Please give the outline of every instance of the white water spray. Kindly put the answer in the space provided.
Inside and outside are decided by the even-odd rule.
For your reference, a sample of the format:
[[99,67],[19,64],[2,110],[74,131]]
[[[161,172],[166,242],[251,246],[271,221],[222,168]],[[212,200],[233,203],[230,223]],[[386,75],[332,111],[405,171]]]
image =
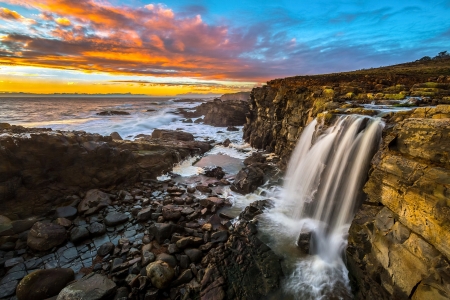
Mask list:
[[305,128],[289,163],[284,192],[277,211],[273,213],[272,219],[286,228],[284,234],[291,234],[293,244],[302,230],[311,232],[310,255],[299,260],[293,273],[289,278],[285,287],[288,293],[299,299],[351,299],[347,271],[343,257],[347,242],[348,229],[362,196],[362,186],[366,178],[370,161],[380,142],[383,123],[380,119],[352,115],[340,117],[333,126],[330,127],[312,143],[317,120]]

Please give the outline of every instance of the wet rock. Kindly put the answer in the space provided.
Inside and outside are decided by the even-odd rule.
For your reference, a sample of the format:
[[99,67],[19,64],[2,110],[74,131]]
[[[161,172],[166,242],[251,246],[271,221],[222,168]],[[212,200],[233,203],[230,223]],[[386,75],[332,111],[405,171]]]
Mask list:
[[266,162],[266,158],[259,152],[253,152],[251,156],[246,158],[243,163],[247,166],[256,163],[264,163]]
[[203,256],[203,252],[197,249],[191,248],[193,249],[185,249],[184,252],[189,258],[191,262],[196,263],[200,262]]
[[214,99],[216,100],[204,103],[203,102],[200,106],[196,107],[196,112],[191,116],[194,117],[204,115],[204,123],[209,125],[222,127],[231,126],[240,126],[244,124],[246,120],[245,115],[249,110],[247,101],[233,100],[226,101],[222,101],[219,99]]
[[147,275],[151,281],[152,285],[159,289],[162,289],[168,287],[175,276],[175,272],[173,268],[169,266],[166,262],[162,261],[156,261],[149,264],[146,268]]
[[178,232],[182,232],[183,228],[179,226],[174,224],[162,223],[154,223],[149,229],[149,233],[154,236],[155,239],[160,243],[161,243],[168,238],[169,240],[173,233]]
[[0,284],[0,298],[5,298],[9,296],[11,296],[15,293],[17,285],[18,285],[18,280],[12,280],[8,282],[3,284]]
[[103,111],[95,114],[101,116],[105,116],[122,115],[129,115],[131,114],[125,111],[109,110],[105,111]]
[[61,218],[74,219],[77,214],[77,209],[71,206],[63,206],[65,207],[60,207],[56,209],[55,217],[57,218]]
[[123,140],[123,139],[118,132],[112,132],[110,135],[110,137],[114,140]]
[[181,208],[172,206],[173,205],[167,205],[163,207],[162,212],[162,216],[163,216],[165,220],[176,220],[180,219],[181,215]]
[[106,228],[105,225],[102,224],[97,222],[94,222],[88,226],[89,233],[94,237],[100,236],[104,234],[106,232]]
[[207,186],[202,185],[198,185],[197,184],[196,189],[199,191],[203,193],[210,193],[212,192],[211,188],[210,188]]
[[176,246],[180,249],[184,249],[188,247],[195,247],[199,246],[203,243],[203,239],[202,239],[198,237],[185,237],[180,239],[176,242]]
[[253,202],[248,206],[244,209],[244,210],[239,216],[239,218],[245,220],[249,221],[253,219],[255,216],[261,214],[265,208],[268,208],[272,206],[272,203],[268,200],[259,200],[254,202]]
[[74,279],[74,271],[69,268],[58,268],[54,269],[37,270],[24,277],[17,286],[16,293],[18,300],[43,300],[58,295],[61,290],[70,282]]
[[99,274],[91,273],[78,281],[64,288],[58,295],[57,300],[68,300],[83,299],[96,300],[107,299],[113,296],[115,292],[116,288],[116,284],[105,276]]
[[211,242],[213,243],[217,243],[226,242],[228,238],[228,232],[226,231],[216,231],[218,232],[214,232],[211,236]]
[[225,175],[225,173],[222,168],[223,167],[216,167],[212,168],[206,168],[204,172],[204,175],[208,177],[213,177],[218,179],[222,179]]
[[239,131],[239,129],[233,126],[228,126],[226,130],[229,131]]
[[78,212],[81,213],[85,213],[89,211],[89,213],[93,213],[111,204],[110,195],[101,191],[97,189],[92,189],[87,192],[85,197],[84,198],[80,203],[78,206]]
[[89,238],[89,232],[87,228],[83,226],[79,226],[81,227],[76,227],[71,230],[70,233],[70,240],[74,243],[78,243],[85,240],[85,239]]
[[139,211],[136,217],[136,218],[138,222],[142,222],[150,220],[150,219],[152,215],[151,207],[147,207]]
[[310,254],[311,244],[311,243],[313,232],[308,230],[302,229],[302,230],[299,235],[297,242],[297,245],[301,251],[305,254]]
[[229,146],[231,143],[230,139],[227,138],[227,139],[222,142],[223,146],[225,147],[229,147]]
[[20,263],[24,262],[24,261],[23,257],[17,257],[9,259],[4,262],[4,267],[6,268],[10,268],[14,266],[19,264]]
[[107,256],[107,255],[112,253],[115,247],[113,243],[109,242],[103,244],[98,248],[97,253],[97,255],[101,257]]
[[56,246],[60,245],[66,241],[66,232],[65,228],[57,224],[47,223],[38,222],[33,225],[28,235],[27,244],[30,248],[40,251],[45,251],[50,249]]
[[114,226],[127,222],[129,218],[126,214],[118,212],[111,212],[105,217],[104,221],[107,227],[108,226]]
[[156,261],[163,261],[167,263],[170,267],[175,268],[177,264],[177,261],[174,256],[170,255],[166,253],[161,253],[156,257]]
[[257,167],[251,166],[244,168],[238,172],[232,185],[231,186],[232,190],[241,194],[247,194],[252,192],[258,188],[259,186],[263,184],[264,174],[263,170]]
[[155,129],[152,134],[152,138],[157,139],[155,138],[164,139],[174,140],[187,141],[194,141],[194,137],[192,134],[185,132],[177,130],[169,130]]

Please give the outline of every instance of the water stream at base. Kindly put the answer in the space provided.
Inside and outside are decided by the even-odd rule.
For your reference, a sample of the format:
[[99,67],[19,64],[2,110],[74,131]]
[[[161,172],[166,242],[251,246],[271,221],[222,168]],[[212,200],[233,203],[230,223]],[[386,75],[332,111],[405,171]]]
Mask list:
[[[315,120],[305,128],[290,160],[283,187],[261,188],[256,193],[235,199],[236,206],[243,206],[251,201],[272,198],[275,207],[259,216],[260,238],[265,242],[277,253],[283,256],[287,277],[281,290],[268,299],[352,299],[345,260],[344,252],[347,245],[347,238],[349,226],[362,199],[362,187],[366,179],[371,159],[379,146],[384,123],[378,118],[372,118],[364,116],[351,115],[341,117],[321,134],[322,126]],[[304,254],[297,245],[300,232],[311,234],[309,254]]]

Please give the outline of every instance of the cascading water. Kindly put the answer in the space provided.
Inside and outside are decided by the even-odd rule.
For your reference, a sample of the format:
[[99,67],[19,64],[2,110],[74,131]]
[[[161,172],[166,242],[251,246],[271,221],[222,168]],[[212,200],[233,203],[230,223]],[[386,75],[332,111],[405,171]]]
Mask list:
[[362,196],[362,186],[366,178],[370,160],[376,151],[381,139],[381,134],[384,124],[381,119],[354,115],[341,117],[322,134],[313,141],[318,122],[315,120],[305,128],[289,163],[284,189],[281,199],[277,201],[275,209],[269,214],[278,229],[283,228],[283,236],[289,236],[292,244],[296,242],[301,231],[310,237],[309,256],[303,257],[296,261],[294,270],[285,285],[286,293],[298,299],[350,299],[351,295],[343,253],[347,244],[346,239],[349,227]]

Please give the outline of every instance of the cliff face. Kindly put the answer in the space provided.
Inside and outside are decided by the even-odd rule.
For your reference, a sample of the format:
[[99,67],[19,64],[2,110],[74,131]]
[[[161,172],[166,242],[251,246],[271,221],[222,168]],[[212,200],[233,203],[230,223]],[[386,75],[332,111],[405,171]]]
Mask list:
[[357,295],[358,299],[437,299],[450,299],[450,266],[448,262],[450,258],[450,208],[448,188],[450,184],[450,106],[438,106],[434,108],[418,108],[412,115],[387,132],[383,146],[375,157],[372,171],[364,190],[368,196],[368,202],[360,209],[350,229],[347,253],[349,268],[358,289]]
[[123,183],[132,183],[138,180],[145,180],[154,178],[164,172],[171,170],[173,165],[189,155],[203,153],[211,148],[209,144],[201,142],[154,139],[150,141],[113,141],[111,137],[106,137],[95,134],[87,134],[83,132],[60,132],[38,129],[29,129],[2,123],[0,127],[0,209],[4,215],[10,216],[14,219],[27,217],[49,211],[52,206],[60,204],[66,200],[62,197],[95,187],[106,188]]
[[450,103],[450,58],[425,65],[418,63],[407,64],[377,69],[345,73],[309,76],[301,76],[269,81],[265,86],[253,89],[249,100],[250,111],[247,115],[246,124],[244,128],[244,139],[254,147],[270,150],[287,159],[292,151],[305,125],[309,123],[312,119],[326,110],[332,110],[342,106],[348,101],[353,101],[359,103],[381,102],[385,100],[400,100],[410,96],[422,97],[422,105]]
[[[369,178],[364,190],[368,197],[355,217],[349,232],[347,255],[348,267],[352,278],[357,299],[450,299],[450,207],[448,188],[450,184],[450,107],[444,104],[433,108],[427,107],[418,108],[412,113],[398,113],[391,116],[384,132],[383,146],[375,156]],[[333,114],[322,114],[340,107],[341,112],[354,113],[359,103],[381,103],[386,100],[398,100],[407,97],[421,96],[420,105],[425,106],[450,103],[450,59],[426,65],[415,63],[371,70],[337,74],[295,77],[270,81],[265,86],[253,89],[249,103],[250,109],[244,129],[244,137],[252,146],[275,152],[287,163],[303,129],[315,116],[327,121]]]

